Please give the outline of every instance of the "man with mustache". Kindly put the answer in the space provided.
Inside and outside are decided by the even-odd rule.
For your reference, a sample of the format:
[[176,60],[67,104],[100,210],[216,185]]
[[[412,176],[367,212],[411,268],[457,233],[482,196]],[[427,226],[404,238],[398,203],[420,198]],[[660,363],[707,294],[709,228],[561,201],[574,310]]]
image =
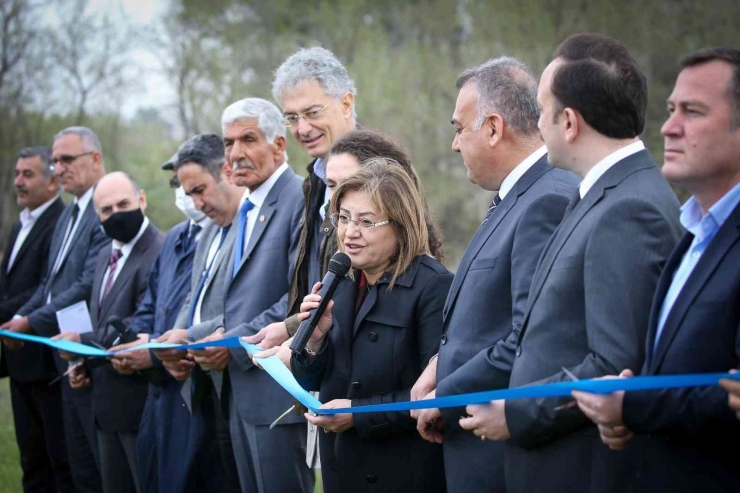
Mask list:
[[[51,349],[39,344],[16,344],[19,350],[8,351],[15,341],[8,340],[9,346],[3,344],[0,362],[0,376],[9,376],[14,421],[23,472],[22,486],[25,492],[57,491],[70,492],[74,490],[67,457],[62,416],[61,385],[53,381],[57,374]],[[45,147],[29,147],[19,152],[14,181],[18,204],[23,207],[19,220],[13,226],[0,269],[0,324],[11,319],[19,308],[29,300],[42,280],[55,226],[65,206],[59,195],[59,181],[54,175],[54,168],[51,163],[51,150]]]
[[[102,148],[96,134],[87,127],[69,127],[56,134],[52,150],[52,162],[63,190],[75,196],[73,202],[66,207],[56,225],[44,271],[45,278],[29,301],[19,309],[12,320],[2,325],[3,329],[51,337],[60,333],[55,312],[81,301],[89,302],[98,251],[108,242],[92,205],[92,189],[94,184],[105,175]],[[62,385],[63,413],[68,454],[76,491],[97,493],[102,490],[99,471],[97,449],[89,389],[76,392],[71,390],[68,380],[64,379]],[[58,372],[63,373],[67,368],[67,363],[55,356]]]

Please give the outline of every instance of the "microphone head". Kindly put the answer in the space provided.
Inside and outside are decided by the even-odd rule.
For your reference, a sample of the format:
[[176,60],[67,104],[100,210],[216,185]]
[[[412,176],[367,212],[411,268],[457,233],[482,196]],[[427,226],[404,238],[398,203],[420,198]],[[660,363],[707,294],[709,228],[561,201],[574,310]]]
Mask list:
[[113,326],[116,331],[120,333],[123,333],[126,329],[126,327],[122,320],[121,320],[119,316],[115,315],[111,315],[108,319],[107,321],[107,325]]
[[329,262],[328,269],[338,277],[344,277],[348,272],[351,267],[351,260],[348,255],[342,252],[336,252],[332,257]]

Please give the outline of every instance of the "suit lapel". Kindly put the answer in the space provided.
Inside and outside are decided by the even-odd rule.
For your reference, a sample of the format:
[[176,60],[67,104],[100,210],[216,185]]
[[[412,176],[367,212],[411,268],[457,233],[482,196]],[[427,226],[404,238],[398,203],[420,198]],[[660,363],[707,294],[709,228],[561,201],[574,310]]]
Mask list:
[[72,208],[74,204],[72,203],[66,207],[59,219],[58,225],[52,238],[50,249],[49,262],[47,266],[47,273],[49,278],[53,269],[61,248],[71,215]]
[[16,241],[19,233],[22,227],[21,222],[17,221],[13,226],[8,243],[3,256],[2,265],[2,275],[9,274],[15,268],[21,255],[22,251],[26,249],[28,241],[31,237],[30,233],[26,240],[26,241],[17,255],[13,265],[9,272],[7,267]]
[[96,327],[99,322],[100,304],[99,302],[101,290],[104,289],[102,285],[109,260],[111,249],[110,243],[109,245],[104,246],[101,251],[105,251],[106,255],[99,255],[98,261],[95,272],[95,278],[93,284],[91,298],[89,301],[91,319]]
[[740,206],[738,206],[719,230],[709,244],[678,295],[667,318],[658,342],[652,367],[657,371],[688,310],[708,280],[718,267],[731,248],[740,240]]
[[66,253],[59,264],[57,272],[61,271],[65,262],[73,248],[76,242],[81,236],[89,221],[94,221],[97,217],[94,208],[89,202],[88,206],[80,219],[74,235],[69,242]]
[[[351,340],[353,340],[356,336],[361,323],[376,303],[378,295],[378,290],[380,287],[378,281],[370,290],[367,294],[354,320]],[[354,308],[354,303],[350,305]]]

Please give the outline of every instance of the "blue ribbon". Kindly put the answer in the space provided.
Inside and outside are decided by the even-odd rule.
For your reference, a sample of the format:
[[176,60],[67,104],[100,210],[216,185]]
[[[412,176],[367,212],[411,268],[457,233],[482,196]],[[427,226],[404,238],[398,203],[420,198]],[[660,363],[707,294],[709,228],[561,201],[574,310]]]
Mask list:
[[[628,391],[707,386],[717,385],[720,379],[725,378],[740,381],[740,373],[718,373],[650,376],[640,376],[628,378],[602,379],[591,379],[572,382],[562,382],[441,397],[433,399],[361,406],[348,408],[320,409],[321,403],[299,385],[290,371],[277,356],[260,359],[260,365],[287,391],[314,413],[324,415],[332,415],[342,413],[390,412],[434,408],[464,407],[470,404],[481,404],[496,400],[510,400],[514,399],[570,396],[573,391],[577,390],[600,394],[606,394],[618,391]],[[242,346],[251,354],[256,354],[261,348],[241,341]]]

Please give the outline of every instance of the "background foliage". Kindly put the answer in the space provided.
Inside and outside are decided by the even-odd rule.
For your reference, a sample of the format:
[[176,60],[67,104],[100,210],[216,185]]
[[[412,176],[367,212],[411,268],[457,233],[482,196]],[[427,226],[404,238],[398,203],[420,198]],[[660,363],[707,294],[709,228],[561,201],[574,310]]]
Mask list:
[[[453,270],[486,209],[491,195],[468,183],[461,158],[450,150],[453,132],[449,122],[456,98],[455,77],[464,69],[500,55],[512,55],[528,63],[539,75],[559,42],[572,33],[585,30],[607,33],[625,42],[649,79],[650,97],[647,126],[643,138],[659,163],[662,157],[662,140],[659,132],[665,113],[665,102],[677,74],[677,61],[682,55],[708,45],[739,45],[736,22],[740,17],[740,2],[733,0],[405,0],[317,0],[309,4],[295,0],[164,0],[164,14],[149,26],[133,27],[119,7],[91,14],[86,0],[0,0],[0,252],[17,217],[12,181],[17,150],[28,145],[51,144],[53,135],[67,125],[82,124],[92,127],[101,137],[107,170],[126,169],[139,179],[149,195],[149,217],[164,231],[183,219],[173,205],[174,196],[167,186],[168,175],[158,168],[187,136],[203,132],[220,133],[219,117],[226,104],[250,95],[270,99],[270,85],[275,68],[299,47],[321,45],[333,51],[346,65],[358,86],[357,109],[360,123],[392,135],[408,149],[424,183],[430,204],[445,233],[446,264]],[[174,100],[140,110],[131,118],[123,118],[122,107],[139,96],[146,73],[136,62],[136,50],[155,52]],[[302,175],[309,158],[289,139],[290,164]],[[17,455],[0,453],[0,492],[8,488],[5,463],[17,463]],[[0,406],[9,406],[8,394],[0,389]],[[0,445],[13,437],[0,428]],[[46,21],[50,10],[55,14],[53,25]]]

